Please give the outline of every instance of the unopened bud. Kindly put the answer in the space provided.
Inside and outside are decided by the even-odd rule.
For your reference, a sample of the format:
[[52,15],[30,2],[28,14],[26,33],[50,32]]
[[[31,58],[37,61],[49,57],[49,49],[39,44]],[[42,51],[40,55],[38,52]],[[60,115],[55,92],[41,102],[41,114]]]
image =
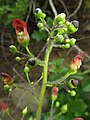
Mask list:
[[58,107],[60,106],[60,102],[56,101],[55,106]]
[[59,90],[58,87],[53,87],[52,90],[52,96],[57,96]]
[[24,71],[24,73],[27,73],[31,70],[26,66],[25,66]]
[[14,54],[17,52],[17,48],[13,45],[9,45],[11,46],[9,47],[11,52]]
[[62,113],[66,113],[68,109],[68,105],[66,104],[61,107],[61,111]]
[[24,115],[24,117],[27,113],[28,112],[27,107],[22,110],[22,115]]
[[69,43],[72,45],[74,45],[76,41],[76,39],[75,38],[71,38]]
[[17,56],[15,59],[17,62],[20,62],[22,58]]

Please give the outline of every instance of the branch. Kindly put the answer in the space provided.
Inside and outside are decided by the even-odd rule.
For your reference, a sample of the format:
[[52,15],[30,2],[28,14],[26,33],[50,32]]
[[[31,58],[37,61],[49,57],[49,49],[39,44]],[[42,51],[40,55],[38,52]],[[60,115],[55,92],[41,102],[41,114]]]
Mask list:
[[71,18],[72,17],[77,13],[80,8],[82,4],[83,0],[79,0],[78,6],[77,7],[74,12],[67,17],[67,18]]
[[88,58],[89,62],[90,60],[90,56],[81,49],[76,45],[73,45],[70,50],[69,50],[67,54],[69,54],[74,47],[78,52],[86,53],[83,55]]
[[69,15],[69,11],[68,11],[66,6],[64,2],[62,1],[64,0],[59,0],[59,1],[62,5],[64,8],[67,15],[68,16]]
[[54,14],[54,16],[57,16],[57,12],[52,0],[49,0],[49,3],[52,10]]
[[32,8],[33,0],[31,0],[29,6],[29,10],[26,17],[26,20],[25,20],[27,24],[30,14]]

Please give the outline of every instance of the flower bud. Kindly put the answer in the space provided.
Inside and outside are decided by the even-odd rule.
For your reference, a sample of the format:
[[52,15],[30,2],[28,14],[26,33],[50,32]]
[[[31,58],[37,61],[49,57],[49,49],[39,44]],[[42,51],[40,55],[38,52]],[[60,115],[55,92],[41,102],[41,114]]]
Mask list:
[[62,49],[63,48],[67,49],[70,48],[70,44],[68,43],[64,44],[66,45],[62,45]]
[[30,71],[29,67],[25,66],[24,71],[24,73],[28,73]]
[[2,72],[0,75],[2,76],[2,80],[5,84],[10,85],[14,82],[14,80],[9,74]]
[[36,8],[35,12],[35,16],[39,19],[44,19],[46,16],[46,14],[42,12],[43,11],[39,8]]
[[17,49],[14,45],[10,45],[10,48],[9,46],[11,53],[15,54],[18,50]]
[[8,90],[12,87],[10,85],[4,85],[4,90]]
[[17,62],[20,62],[22,58],[17,56],[15,59]]
[[68,43],[70,42],[70,39],[65,39],[65,42]]
[[22,115],[24,115],[24,117],[27,113],[28,112],[27,107],[22,110]]
[[61,44],[64,40],[64,36],[62,35],[60,35],[58,34],[55,39],[56,39],[56,42],[60,42]]
[[44,26],[40,21],[37,25],[39,29],[40,27],[40,29],[43,28],[44,28]]
[[75,20],[71,21],[71,22],[75,27],[76,28],[80,27],[79,26],[79,21]]
[[74,45],[76,41],[76,39],[75,38],[71,38],[69,43],[72,45]]
[[59,90],[58,87],[53,87],[52,90],[52,96],[57,96]]
[[28,60],[28,64],[31,66],[34,66],[36,62],[33,58],[32,58]]
[[63,24],[65,21],[66,15],[63,13],[59,14],[55,17],[55,20],[54,20],[56,24]]
[[58,101],[56,101],[55,106],[58,107],[60,106],[60,102]]
[[68,33],[73,33],[77,31],[79,29],[75,27],[71,22],[67,21],[66,24],[66,28],[67,26]]
[[61,107],[61,111],[63,114],[67,112],[68,108],[68,105],[66,104]]
[[68,90],[68,92],[71,96],[75,96],[76,94],[76,93],[73,89],[72,91]]
[[35,13],[40,14],[38,13],[42,13],[42,10],[40,8],[36,8]]

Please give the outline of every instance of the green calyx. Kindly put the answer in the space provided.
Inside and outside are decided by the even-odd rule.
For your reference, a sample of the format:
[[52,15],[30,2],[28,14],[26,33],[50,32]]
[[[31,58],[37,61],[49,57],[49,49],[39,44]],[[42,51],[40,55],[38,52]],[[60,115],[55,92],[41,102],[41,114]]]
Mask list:
[[56,101],[55,106],[58,107],[60,106],[60,102],[58,101]]
[[42,12],[43,11],[39,8],[36,8],[35,13],[34,13],[37,18],[40,19],[44,19],[46,16],[46,14]]
[[68,109],[68,105],[66,104],[62,106],[61,109],[61,113],[64,113],[62,114],[66,113]]
[[40,29],[44,28],[44,26],[40,21],[37,25],[39,29],[40,27]]
[[73,98],[76,94],[76,91],[72,90],[70,91],[69,89],[68,92]]
[[55,38],[56,42],[58,42],[62,43],[64,41],[64,37],[65,36],[61,35],[58,34]]
[[69,49],[70,48],[70,44],[68,43],[67,43],[64,45],[63,43],[62,48],[66,49]]
[[17,56],[15,59],[17,62],[20,62],[22,58]]
[[66,24],[66,26],[69,34],[70,32],[71,34],[77,31],[79,29],[75,27],[71,22],[67,21]]
[[69,45],[74,45],[76,41],[76,39],[75,38],[71,38],[69,43],[71,44]]
[[10,45],[10,48],[9,46],[11,53],[15,54],[18,50],[17,50],[16,46],[12,45]]
[[29,67],[25,66],[24,71],[24,73],[28,73],[30,71]]
[[22,40],[18,40],[18,43],[23,47],[25,47],[29,45],[30,38],[28,37],[26,38],[25,36]]
[[22,115],[24,115],[24,117],[27,113],[28,112],[27,107],[22,110]]
[[59,14],[56,16],[54,20],[55,24],[59,24],[59,25],[64,23],[65,21],[66,15],[64,13],[60,13],[62,14]]

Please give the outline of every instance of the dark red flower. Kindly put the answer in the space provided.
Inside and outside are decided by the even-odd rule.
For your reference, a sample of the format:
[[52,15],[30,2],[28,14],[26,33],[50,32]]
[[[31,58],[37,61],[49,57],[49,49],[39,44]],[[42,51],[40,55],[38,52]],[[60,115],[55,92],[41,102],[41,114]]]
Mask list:
[[72,120],[85,120],[82,118],[75,118]]
[[71,62],[70,65],[70,69],[74,71],[77,71],[80,67],[82,64],[82,60],[81,62],[83,55],[84,57],[84,53],[81,53],[76,56],[74,58]]
[[14,79],[8,74],[3,72],[0,74],[2,77],[2,81],[6,84],[11,85],[14,81]]
[[53,87],[52,90],[52,96],[57,96],[59,90],[58,87]]
[[12,23],[12,25],[14,28],[16,32],[17,38],[17,39],[21,46],[22,45],[24,47],[26,47],[29,43],[30,38],[27,30],[27,24],[23,21],[17,18],[15,18]]
[[4,111],[7,110],[8,106],[5,102],[0,102],[0,110]]

